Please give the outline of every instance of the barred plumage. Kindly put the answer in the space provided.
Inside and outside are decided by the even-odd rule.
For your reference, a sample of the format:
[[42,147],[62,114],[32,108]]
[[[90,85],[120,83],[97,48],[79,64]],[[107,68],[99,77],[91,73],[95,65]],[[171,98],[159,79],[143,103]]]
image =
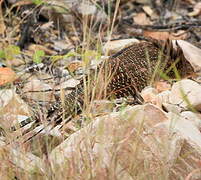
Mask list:
[[[80,83],[76,88],[76,89],[69,94],[62,100],[56,103],[53,107],[48,110],[47,117],[49,121],[57,123],[61,122],[63,118],[72,117],[77,113],[81,112],[83,106],[86,98],[85,99],[86,93],[89,101],[94,98],[118,98],[122,97],[133,96],[135,100],[134,104],[142,103],[143,99],[141,97],[139,93],[142,89],[156,80],[160,78],[160,73],[166,70],[174,64],[183,75],[193,71],[192,67],[189,68],[190,64],[186,60],[182,59],[175,64],[176,57],[171,46],[170,45],[168,50],[168,44],[164,44],[164,46],[160,46],[162,45],[156,41],[146,42],[136,43],[124,49],[103,62],[99,65],[96,73],[95,71],[89,74],[89,76],[83,78]],[[172,75],[171,70],[167,75]]]

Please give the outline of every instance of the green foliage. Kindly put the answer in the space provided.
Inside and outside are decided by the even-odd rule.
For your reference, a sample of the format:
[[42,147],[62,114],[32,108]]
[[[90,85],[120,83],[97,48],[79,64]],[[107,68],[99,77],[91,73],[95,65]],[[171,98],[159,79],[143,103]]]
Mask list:
[[43,0],[32,0],[33,3],[37,5],[41,5],[45,3],[44,2]]
[[45,52],[42,50],[36,50],[33,56],[33,62],[37,63],[38,64],[42,62],[42,57],[46,56],[45,55]]
[[4,59],[5,57],[5,52],[2,50],[0,50],[0,59]]
[[71,57],[79,56],[81,55],[75,52],[70,52],[65,55],[59,55],[51,56],[51,61],[55,62],[59,60]]
[[102,54],[98,52],[93,50],[86,50],[82,55],[82,59],[85,65],[91,64],[90,63],[90,61],[94,59],[100,59],[101,55]]
[[0,50],[0,58],[7,60],[12,60],[16,57],[15,56],[20,54],[20,52],[21,52],[19,47],[14,45],[10,45],[8,46],[2,50]]

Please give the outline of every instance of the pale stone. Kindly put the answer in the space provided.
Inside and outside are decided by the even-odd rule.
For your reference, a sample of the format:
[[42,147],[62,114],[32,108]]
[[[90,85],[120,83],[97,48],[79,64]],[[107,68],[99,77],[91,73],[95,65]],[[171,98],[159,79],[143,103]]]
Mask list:
[[[152,153],[153,153],[149,160],[150,160],[151,165],[153,162],[153,166],[157,169],[158,166],[159,168],[159,164],[154,164],[154,162],[159,162],[161,161],[166,164],[165,165],[167,169],[168,172],[174,164],[174,163],[178,156],[181,150],[182,146],[184,142],[184,138],[177,132],[173,133],[170,132],[165,122],[162,123],[160,123],[153,127],[151,133],[146,136],[143,140],[146,145],[150,148]],[[156,157],[157,157],[157,159],[153,159]]]
[[196,113],[191,111],[185,111],[181,113],[181,116],[185,118],[185,119],[190,121],[193,122],[193,123],[197,128],[201,130],[201,114],[200,113]]
[[201,151],[201,134],[197,127],[194,124],[194,123],[186,119],[179,115],[170,112],[169,114],[168,112],[168,116],[170,120],[166,122],[167,126],[169,127],[172,132],[178,132],[187,140],[193,144],[199,147]]
[[201,49],[200,49],[195,46],[194,46],[188,42],[183,40],[178,40],[176,41],[178,45],[182,50],[184,55],[184,56],[186,59],[192,66],[195,72],[199,73],[200,75],[201,73]]
[[169,99],[170,95],[170,91],[169,90],[165,90],[167,91],[164,91],[158,94],[157,96],[163,105],[163,103],[169,103],[170,102]]
[[20,95],[16,94],[14,90],[8,89],[3,89],[5,90],[0,90],[0,112],[3,114],[9,113],[12,114],[18,114],[25,115],[29,114],[28,111],[29,113],[28,107],[25,103],[19,96]]
[[92,113],[97,115],[98,114],[102,114],[112,112],[112,111],[114,107],[114,103],[108,100],[95,100],[91,103],[93,104],[90,104],[91,108],[91,111]]
[[[130,145],[135,142],[136,136],[139,132],[139,138],[142,134],[143,137],[143,130],[147,130],[155,125],[160,122],[167,120],[166,114],[154,105],[149,104],[141,106],[140,105],[132,107],[127,108],[123,111],[115,113],[95,119],[94,121],[87,126],[73,134],[53,150],[50,155],[50,159],[53,169],[58,170],[62,170],[63,167],[67,168],[66,171],[68,171],[68,167],[65,166],[66,162],[70,166],[76,163],[76,168],[79,170],[75,173],[84,174],[84,167],[91,158],[90,164],[95,166],[88,167],[92,168],[92,176],[95,178],[100,169],[107,169],[111,174],[111,170],[116,179],[131,179],[129,174],[131,173],[127,167],[131,167],[133,163],[132,159],[137,158],[133,150]],[[114,157],[114,154],[116,159],[115,164],[111,164]],[[143,160],[144,156],[142,154],[138,156]],[[115,165],[116,169],[112,170],[114,168],[110,168]],[[100,162],[98,166],[96,166],[96,162]],[[72,172],[71,177],[76,175]]]
[[152,129],[143,140],[147,146],[151,149],[152,155],[144,157],[149,158],[149,162],[151,162],[153,168],[161,168],[166,167],[167,171],[166,171],[168,179],[175,179],[176,177],[185,178],[189,174],[190,174],[192,170],[199,167],[198,160],[200,159],[201,151],[201,133],[195,125],[193,121],[188,120],[183,116],[170,112],[168,115],[169,120],[155,125]]
[[197,83],[194,81],[186,79],[179,81],[174,84],[171,90],[170,99],[170,103],[175,104],[185,109],[192,109],[194,108],[199,111],[201,110],[201,98],[200,94],[201,90],[201,86]]
[[135,43],[137,43],[140,41],[136,39],[123,39],[121,40],[116,40],[107,42],[104,46],[103,49],[105,53],[105,54],[110,55],[114,54],[127,47]]
[[1,90],[0,93],[0,107],[2,107],[6,106],[13,97],[14,93],[14,91],[10,89],[6,90]]
[[38,172],[42,172],[45,173],[46,167],[44,162],[39,158],[30,153],[24,152],[19,148],[13,147],[15,146],[10,146],[9,151],[10,149],[10,154],[11,162],[17,166],[18,167],[24,170],[29,172],[33,172],[33,171],[38,169]]
[[[200,167],[199,163],[201,155],[201,134],[195,123],[192,121],[190,121],[183,117],[179,115],[173,113],[169,113],[169,118],[170,120],[166,122],[165,123],[169,129],[170,132],[175,133],[179,133],[180,136],[185,140],[181,148],[181,150],[178,157],[176,158],[179,160],[175,160],[174,164],[170,170],[170,175],[171,179],[176,179],[174,178],[181,177],[186,178],[193,170]],[[201,174],[197,175],[197,179],[201,179]]]
[[168,103],[163,103],[163,106],[166,111],[171,112],[178,114],[182,111],[182,108],[176,105]]
[[0,148],[6,145],[5,138],[6,137],[0,136]]
[[[157,179],[158,175],[163,171],[163,179],[175,179],[179,174],[179,177],[184,178],[191,173],[192,168],[199,168],[197,161],[201,155],[201,134],[196,125],[193,121],[186,119],[185,114],[181,116],[172,112],[167,114],[157,107],[151,104],[142,105],[124,108],[125,110],[95,119],[92,123],[72,135],[66,140],[54,149],[49,156],[51,164],[54,170],[60,171],[65,165],[65,170],[68,171],[68,167],[74,168],[75,164],[77,169],[76,173],[71,171],[71,176],[84,173],[84,167],[86,166],[92,169],[91,174],[94,178],[102,169],[101,173],[105,172],[104,169],[107,169],[111,174],[112,166],[116,169],[112,171],[116,179],[131,179],[130,174],[134,173],[132,168],[135,163],[139,165],[138,174],[144,174],[145,170],[143,166],[144,162],[147,166],[146,172],[148,177],[152,177],[152,179]],[[115,157],[115,167],[112,163]],[[123,177],[118,176],[120,172]],[[187,157],[185,153],[189,154]],[[90,161],[90,164],[86,163]]]
[[158,91],[154,88],[150,87],[146,87],[146,88],[142,90],[141,95],[145,102],[148,102],[156,105],[160,107],[161,107],[161,101],[159,101],[158,97],[157,99]]

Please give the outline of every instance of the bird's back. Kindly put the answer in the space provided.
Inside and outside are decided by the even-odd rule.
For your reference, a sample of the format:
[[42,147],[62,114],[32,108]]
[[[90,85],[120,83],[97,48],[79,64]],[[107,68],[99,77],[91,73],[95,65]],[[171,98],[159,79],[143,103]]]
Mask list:
[[[57,102],[48,110],[47,117],[49,121],[61,122],[63,118],[72,117],[78,112],[81,112],[83,105],[86,104],[86,99],[89,101],[98,98],[98,99],[107,98],[116,98],[132,96],[136,102],[133,103],[139,103],[143,101],[143,100],[139,94],[142,89],[153,82],[160,77],[160,74],[164,72],[171,67],[178,67],[179,72],[185,75],[192,71],[193,71],[192,67],[189,68],[190,64],[186,60],[182,59],[175,64],[175,57],[172,59],[171,54],[172,49],[166,49],[169,47],[161,46],[160,47],[160,43],[150,42],[142,42],[140,43],[136,43],[122,50],[116,54],[112,56],[103,62],[98,66],[97,71],[93,71],[87,76],[82,79],[80,84],[76,86],[74,90],[69,94],[62,98]],[[172,74],[172,71],[169,71],[167,75]]]

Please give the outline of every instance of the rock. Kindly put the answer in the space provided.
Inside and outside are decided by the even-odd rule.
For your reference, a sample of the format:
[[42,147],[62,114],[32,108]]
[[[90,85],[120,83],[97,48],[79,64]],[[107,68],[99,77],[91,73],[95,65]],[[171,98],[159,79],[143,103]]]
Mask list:
[[[127,108],[121,112],[113,113],[109,114],[109,115],[97,118],[87,126],[76,132],[54,149],[49,156],[51,164],[54,170],[63,171],[65,167],[65,172],[69,172],[69,175],[74,177],[79,174],[85,177],[85,170],[86,164],[92,171],[92,177],[96,177],[100,172],[103,177],[108,173],[112,173],[115,179],[131,179],[130,175],[129,167],[132,167],[133,163],[139,164],[143,163],[144,157],[142,153],[138,154],[136,151],[140,152],[144,146],[142,141],[144,137],[144,131],[160,122],[166,121],[168,119],[165,113],[155,106],[150,104],[140,106],[136,106]],[[77,172],[69,171],[73,168],[77,168]],[[144,174],[143,167],[139,173]],[[68,161],[68,166],[64,166]],[[111,160],[115,158],[115,162]]]
[[[154,130],[151,133],[144,137],[143,141],[150,149],[152,153],[151,155],[145,154],[144,158],[148,158],[150,165],[157,171],[158,168],[166,168],[166,172],[168,173],[171,169],[181,150],[184,140],[179,133],[175,132],[174,134],[170,132],[169,126],[168,128],[165,122],[158,124],[152,128]],[[164,163],[161,164],[162,167],[160,167],[160,161]]]
[[[176,158],[172,167],[170,170],[170,175],[171,179],[177,179],[177,177],[184,179],[194,170],[200,167],[199,163],[201,155],[201,134],[198,128],[196,127],[194,122],[190,121],[183,117],[179,115],[177,115],[173,113],[169,113],[169,121],[168,121],[163,124],[166,124],[170,131],[170,132],[180,134],[181,138],[185,140],[181,148],[181,150],[178,157]],[[201,174],[199,174],[196,179],[201,179]]]
[[5,141],[5,137],[0,137],[0,148],[6,145]]
[[193,122],[186,119],[181,116],[174,113],[168,113],[168,116],[170,120],[166,122],[167,126],[171,128],[171,131],[175,132],[179,132],[183,138],[195,145],[199,146],[199,147],[201,151],[201,134],[197,127],[195,126]]
[[194,46],[186,41],[182,40],[177,40],[176,42],[183,52],[184,56],[186,59],[192,66],[195,72],[199,73],[200,75],[201,73],[201,63],[200,59],[201,55],[201,49],[200,49],[195,46]]
[[159,102],[157,97],[158,93],[158,91],[154,88],[150,87],[146,87],[146,88],[142,90],[141,95],[146,103],[147,102],[160,106],[159,107],[161,106],[161,102]]
[[146,11],[146,14],[150,16],[151,17],[152,17],[154,13],[153,8],[152,10],[150,6],[144,6],[142,7],[144,11],[145,13]]
[[105,44],[103,48],[104,52],[108,55],[110,55],[114,54],[127,47],[133,44],[134,43],[139,42],[139,40],[135,39],[121,39],[123,40],[118,40],[110,41]]
[[15,146],[10,146],[9,151],[10,160],[13,164],[22,169],[31,173],[37,170],[39,174],[40,173],[45,173],[45,171],[46,167],[44,162],[39,158],[38,157],[33,155],[33,154],[22,151],[20,148],[13,147]]
[[[96,120],[91,123],[86,127],[75,133],[53,150],[50,155],[50,159],[53,169],[56,168],[61,170],[66,161],[72,169],[74,163],[79,170],[75,172],[83,175],[83,171],[89,158],[91,159],[90,163],[94,164],[94,160],[100,162],[102,173],[104,173],[105,167],[109,172],[114,164],[112,164],[111,157],[115,158],[115,170],[113,172],[117,179],[122,179],[116,174],[121,167],[122,169],[121,173],[129,180],[131,172],[135,174],[137,169],[137,175],[143,174],[145,170],[143,164],[146,163],[146,172],[148,172],[147,176],[156,179],[161,172],[161,169],[165,173],[163,177],[166,179],[178,179],[175,177],[181,177],[183,180],[194,169],[199,167],[198,161],[201,155],[201,134],[193,122],[184,118],[185,114],[181,116],[174,113],[168,113],[168,115],[155,106],[150,104],[148,104],[141,106],[127,107],[124,111],[97,118]],[[88,163],[87,166],[93,168],[92,176],[95,177],[99,173],[100,165],[91,167]],[[139,168],[135,169],[128,169],[134,164],[132,163],[139,164]],[[74,176],[74,172],[66,170],[71,173],[70,175]]]
[[144,107],[144,109],[140,109],[143,111],[141,113],[140,111],[138,112],[142,114],[139,116],[143,117],[144,120],[149,127],[153,127],[155,125],[159,123],[164,122],[168,119],[166,113],[156,106],[152,104],[145,104]]
[[154,87],[158,90],[156,91],[161,92],[166,91],[171,89],[171,84],[165,81],[159,80],[161,81],[157,81],[154,83]]
[[168,112],[172,112],[176,114],[177,114],[181,113],[182,109],[182,108],[177,105],[172,104],[168,103],[164,103],[162,104],[164,109],[166,109],[164,110]]
[[12,98],[13,98],[14,94],[13,90],[9,89],[7,90],[1,90],[0,93],[0,106],[1,108],[6,106]]
[[[201,134],[197,127],[194,124],[194,122],[188,120],[183,116],[170,112],[172,113],[168,113],[168,120],[161,123],[156,124],[152,129],[151,133],[148,133],[146,137],[143,138],[144,143],[150,148],[151,154],[148,155],[148,151],[144,154],[144,158],[146,158],[150,164],[151,167],[156,170],[157,173],[158,169],[165,169],[167,179],[176,179],[179,177],[184,180],[194,169],[199,168],[199,164],[198,162],[200,158],[201,152]],[[199,180],[201,176],[198,176]]]
[[146,87],[148,88],[143,89],[141,93],[141,95],[146,103],[147,102],[148,102],[153,104],[159,107],[160,108],[162,108],[162,104],[163,105],[167,106],[165,105],[169,104],[169,100],[170,92],[169,90],[164,91],[160,93],[158,93],[158,90],[154,88],[150,87]]
[[[29,115],[29,109],[27,105],[25,103],[13,90],[10,89],[0,90],[0,114],[1,114],[0,118],[3,123],[3,118],[5,121],[5,123],[10,124],[9,121],[13,121],[13,118],[16,119],[12,116],[19,115]],[[7,121],[4,119],[5,117],[7,120]]]
[[157,97],[159,100],[160,98],[161,103],[169,103],[169,100],[170,92],[171,91],[167,90],[165,91],[164,91],[158,94]]
[[94,100],[91,105],[91,109],[92,113],[97,115],[97,114],[101,115],[99,114],[103,114],[107,113],[112,112],[112,111],[114,107],[114,103],[108,100]]
[[200,113],[196,113],[189,111],[185,111],[181,113],[181,116],[185,118],[187,120],[191,121],[197,128],[201,130],[201,114]]
[[177,105],[185,109],[192,109],[194,108],[199,111],[201,110],[201,96],[199,96],[199,95],[201,91],[201,86],[197,83],[194,81],[186,79],[184,79],[174,84],[171,90],[170,97],[170,103]]
[[171,91],[167,90],[165,91],[164,91],[158,94],[157,97],[158,101],[161,102],[161,108],[163,107],[165,111],[169,112],[173,112],[177,114],[181,112],[182,110],[182,108],[177,105],[170,103],[170,97]]

